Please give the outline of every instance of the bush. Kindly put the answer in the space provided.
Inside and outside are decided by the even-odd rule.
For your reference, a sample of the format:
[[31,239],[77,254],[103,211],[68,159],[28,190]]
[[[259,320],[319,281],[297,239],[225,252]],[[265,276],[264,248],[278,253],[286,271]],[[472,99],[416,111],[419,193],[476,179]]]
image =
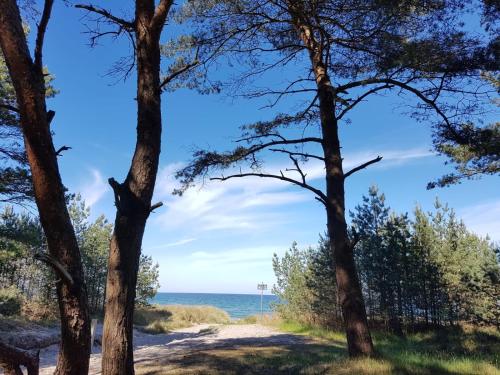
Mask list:
[[21,314],[26,320],[39,323],[43,323],[50,324],[58,321],[59,315],[58,309],[56,303],[50,304],[46,302],[36,301],[25,301],[22,306],[21,310]]
[[7,288],[0,289],[0,315],[10,316],[19,314],[23,303],[23,297],[21,291],[14,287],[9,287]]

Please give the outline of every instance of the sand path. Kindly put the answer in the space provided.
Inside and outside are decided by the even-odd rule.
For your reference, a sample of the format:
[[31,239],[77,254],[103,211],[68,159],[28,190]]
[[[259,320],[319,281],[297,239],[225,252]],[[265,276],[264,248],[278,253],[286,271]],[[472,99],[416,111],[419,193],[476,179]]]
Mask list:
[[[199,350],[233,348],[243,345],[251,346],[274,345],[298,345],[306,343],[310,339],[300,336],[283,333],[268,327],[256,324],[240,324],[218,326],[205,324],[177,330],[169,334],[151,335],[134,330],[134,358],[136,366],[181,355],[188,355]],[[43,349],[40,353],[40,375],[46,375],[52,374],[55,368],[58,349],[57,344]],[[100,346],[95,346],[91,358],[89,375],[100,374],[101,356],[101,350]],[[99,334],[102,327],[98,327]]]

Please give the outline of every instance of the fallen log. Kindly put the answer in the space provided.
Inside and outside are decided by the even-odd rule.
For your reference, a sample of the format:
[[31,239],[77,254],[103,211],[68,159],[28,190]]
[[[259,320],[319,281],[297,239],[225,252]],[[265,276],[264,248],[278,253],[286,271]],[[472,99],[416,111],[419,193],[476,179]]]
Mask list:
[[23,375],[20,366],[26,367],[28,375],[38,375],[39,371],[39,351],[30,351],[18,348],[0,341],[0,363],[6,375]]

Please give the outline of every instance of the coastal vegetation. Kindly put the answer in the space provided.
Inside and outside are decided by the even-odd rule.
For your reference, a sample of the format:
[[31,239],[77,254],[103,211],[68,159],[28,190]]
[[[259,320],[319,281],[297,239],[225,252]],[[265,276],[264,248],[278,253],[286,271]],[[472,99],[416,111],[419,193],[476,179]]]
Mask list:
[[[128,52],[110,69],[115,77],[137,79],[129,93],[134,109],[127,149],[112,148],[113,155],[126,153],[128,162],[123,170],[116,166],[108,182],[113,194],[114,222],[100,216],[93,221],[82,197],[69,191],[61,176],[59,160],[72,148],[66,144],[55,147],[53,121],[56,115],[48,100],[58,93],[54,76],[45,64],[45,51],[55,55],[50,58],[66,61],[67,56],[44,47],[56,0],[0,0],[0,293],[0,318],[6,317],[7,327],[27,321],[55,324],[59,345],[55,375],[88,375],[91,351],[91,318],[103,319],[101,369],[103,375],[134,375],[134,322],[142,331],[159,335],[200,323],[230,325],[226,312],[210,306],[148,306],[158,289],[159,266],[141,250],[148,217],[164,203],[153,201],[162,150],[163,119],[175,106],[162,106],[162,95],[181,89],[195,90],[199,94],[225,93],[228,97],[267,101],[265,115],[241,119],[235,146],[194,148],[190,160],[176,165],[176,196],[208,178],[220,182],[254,178],[268,179],[300,188],[311,195],[323,210],[325,226],[317,248],[300,249],[295,242],[286,254],[272,259],[277,281],[273,291],[281,300],[275,306],[277,318],[247,318],[239,322],[269,324],[291,334],[290,343],[281,341],[249,341],[180,355],[178,364],[141,371],[179,373],[202,371],[225,373],[309,373],[498,374],[500,311],[500,253],[498,245],[468,229],[449,206],[437,201],[431,213],[417,206],[412,214],[392,211],[374,186],[351,213],[345,203],[351,192],[348,181],[383,160],[383,154],[352,162],[344,151],[349,144],[367,140],[366,126],[376,127],[376,117],[385,113],[380,103],[387,99],[388,108],[428,126],[429,146],[453,167],[450,173],[426,176],[429,190],[500,173],[500,124],[492,118],[498,107],[499,75],[498,1],[427,0],[423,1],[285,0],[133,0],[128,6],[109,5],[110,9],[88,2],[61,1],[77,13],[93,48],[109,37],[129,46]],[[29,375],[38,374],[38,351],[28,351],[0,340],[0,364],[8,375],[21,373],[20,365],[26,367]],[[96,125],[85,126],[86,136],[96,140],[106,120],[95,115]],[[362,121],[355,115],[368,101],[375,109]],[[359,127],[352,143],[344,137],[344,129]],[[198,108],[192,97],[184,97],[183,108]],[[117,139],[129,137],[125,126],[112,135]],[[233,134],[214,127],[209,131],[225,138]],[[391,133],[382,142],[395,143]],[[108,107],[85,109],[106,112]],[[73,90],[81,91],[87,86],[78,84]]]
[[[19,315],[29,320],[38,321],[50,321],[59,316],[55,304],[57,279],[46,264],[40,262],[31,255],[44,254],[47,250],[47,244],[38,218],[24,213],[18,213],[10,206],[6,206],[0,214],[0,287],[0,314],[8,316]],[[102,317],[105,300],[106,278],[108,263],[108,250],[113,226],[101,215],[92,222],[89,218],[91,213],[80,195],[68,196],[68,210],[82,256],[84,275],[88,288],[89,309],[92,316]],[[159,265],[146,255],[141,255],[139,264],[138,283],[136,295],[137,306],[145,306],[158,290]]]
[[153,305],[146,307],[141,307],[137,308],[134,314],[134,324],[145,332],[155,334],[172,332],[172,330],[189,327],[199,324],[227,324],[231,321],[227,312],[213,306],[199,306],[177,305]]
[[[500,320],[500,252],[497,244],[470,231],[456,216],[453,210],[436,200],[433,212],[425,212],[417,205],[412,216],[392,211],[386,202],[385,196],[375,187],[371,187],[361,203],[351,213],[353,229],[359,237],[354,252],[370,326],[402,335],[417,330],[459,325],[463,323],[499,327]],[[341,314],[335,289],[334,261],[328,249],[327,239],[321,238],[317,248],[299,249],[296,243],[282,257],[274,256],[273,266],[277,281],[273,291],[283,302],[275,306],[277,312],[283,319],[338,329],[342,326]]]

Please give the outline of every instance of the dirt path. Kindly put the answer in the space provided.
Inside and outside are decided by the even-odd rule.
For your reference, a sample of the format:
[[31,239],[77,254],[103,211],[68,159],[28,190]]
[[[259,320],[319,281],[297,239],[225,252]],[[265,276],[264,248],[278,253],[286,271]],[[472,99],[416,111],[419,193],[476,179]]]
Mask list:
[[[189,373],[220,373],[212,367],[213,372],[206,369],[213,365],[205,364],[205,370],[201,370],[193,360],[203,354],[204,361],[208,358],[205,354],[210,350],[214,353],[226,350],[236,350],[240,348],[252,348],[292,346],[299,346],[312,342],[306,337],[283,333],[268,327],[256,324],[248,325],[232,325],[216,326],[200,325],[175,331],[169,334],[151,335],[135,331],[134,339],[135,347],[134,355],[138,374],[183,373],[192,365],[196,365]],[[58,348],[54,345],[45,349],[40,352],[41,366],[40,374],[45,375],[52,374],[54,370],[56,361]],[[89,375],[100,374],[100,365],[101,359],[100,346],[95,346],[92,354]]]

